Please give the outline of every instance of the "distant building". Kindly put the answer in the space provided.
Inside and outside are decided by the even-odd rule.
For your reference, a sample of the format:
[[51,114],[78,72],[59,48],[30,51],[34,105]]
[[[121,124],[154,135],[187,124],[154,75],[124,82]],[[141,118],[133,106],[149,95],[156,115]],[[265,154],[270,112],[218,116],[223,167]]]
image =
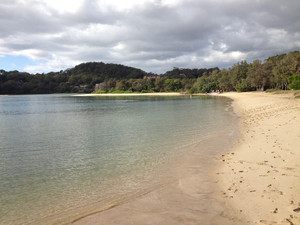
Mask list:
[[84,84],[82,84],[78,86],[74,86],[74,89],[77,89],[77,92],[82,93],[86,91],[84,90],[88,88],[88,85]]

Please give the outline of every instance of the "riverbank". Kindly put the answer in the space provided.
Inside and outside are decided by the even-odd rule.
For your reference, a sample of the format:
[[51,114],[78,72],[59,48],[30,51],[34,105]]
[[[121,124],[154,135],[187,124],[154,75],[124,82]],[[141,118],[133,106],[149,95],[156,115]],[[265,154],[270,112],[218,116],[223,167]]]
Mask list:
[[300,145],[300,99],[295,99],[291,91],[286,94],[254,93],[227,93],[223,95],[234,99],[233,107],[236,113],[241,116],[241,122],[240,126],[241,136],[239,140],[231,151],[221,156],[220,161],[223,165],[221,169],[217,172],[217,178],[221,191],[219,198],[226,206],[222,216],[217,219],[216,224],[300,224],[300,153],[299,149]]

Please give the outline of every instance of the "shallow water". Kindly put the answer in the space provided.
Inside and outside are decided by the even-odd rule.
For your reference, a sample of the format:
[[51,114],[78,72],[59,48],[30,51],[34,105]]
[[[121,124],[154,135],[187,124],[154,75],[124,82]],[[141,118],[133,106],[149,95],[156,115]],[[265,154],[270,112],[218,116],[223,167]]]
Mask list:
[[171,172],[171,167],[190,151],[199,151],[204,155],[216,154],[206,149],[201,143],[209,144],[206,140],[215,141],[212,137],[221,135],[229,142],[234,136],[236,122],[236,117],[231,111],[229,99],[206,96],[196,96],[191,99],[185,96],[172,97],[76,97],[69,95],[24,95],[22,96],[0,96],[0,195],[1,199],[0,224],[43,224],[64,223],[69,222],[89,212],[102,210],[110,206],[127,200],[171,181],[175,178]]

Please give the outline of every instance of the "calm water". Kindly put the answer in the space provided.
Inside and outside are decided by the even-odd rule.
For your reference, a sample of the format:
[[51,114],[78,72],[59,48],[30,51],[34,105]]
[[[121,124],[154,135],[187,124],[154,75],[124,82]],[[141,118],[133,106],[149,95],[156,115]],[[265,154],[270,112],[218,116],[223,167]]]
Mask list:
[[231,112],[229,99],[203,96],[193,97],[134,97],[76,97],[69,95],[25,95],[23,96],[0,96],[0,224],[51,224],[68,222],[89,212],[104,209],[112,205],[143,193],[173,179],[170,171],[171,165],[189,151],[197,149],[205,154],[213,154],[205,151],[205,146],[200,147],[203,140],[225,131],[224,138],[231,138],[236,118]]

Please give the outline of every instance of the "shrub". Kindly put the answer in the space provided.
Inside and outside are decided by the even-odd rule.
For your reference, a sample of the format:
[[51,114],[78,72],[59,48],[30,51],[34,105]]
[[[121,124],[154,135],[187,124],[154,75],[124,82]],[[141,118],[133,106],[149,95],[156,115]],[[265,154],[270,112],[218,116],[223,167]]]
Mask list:
[[290,89],[296,90],[300,90],[300,74],[294,74],[296,75],[289,76],[288,79],[289,84],[288,87]]

